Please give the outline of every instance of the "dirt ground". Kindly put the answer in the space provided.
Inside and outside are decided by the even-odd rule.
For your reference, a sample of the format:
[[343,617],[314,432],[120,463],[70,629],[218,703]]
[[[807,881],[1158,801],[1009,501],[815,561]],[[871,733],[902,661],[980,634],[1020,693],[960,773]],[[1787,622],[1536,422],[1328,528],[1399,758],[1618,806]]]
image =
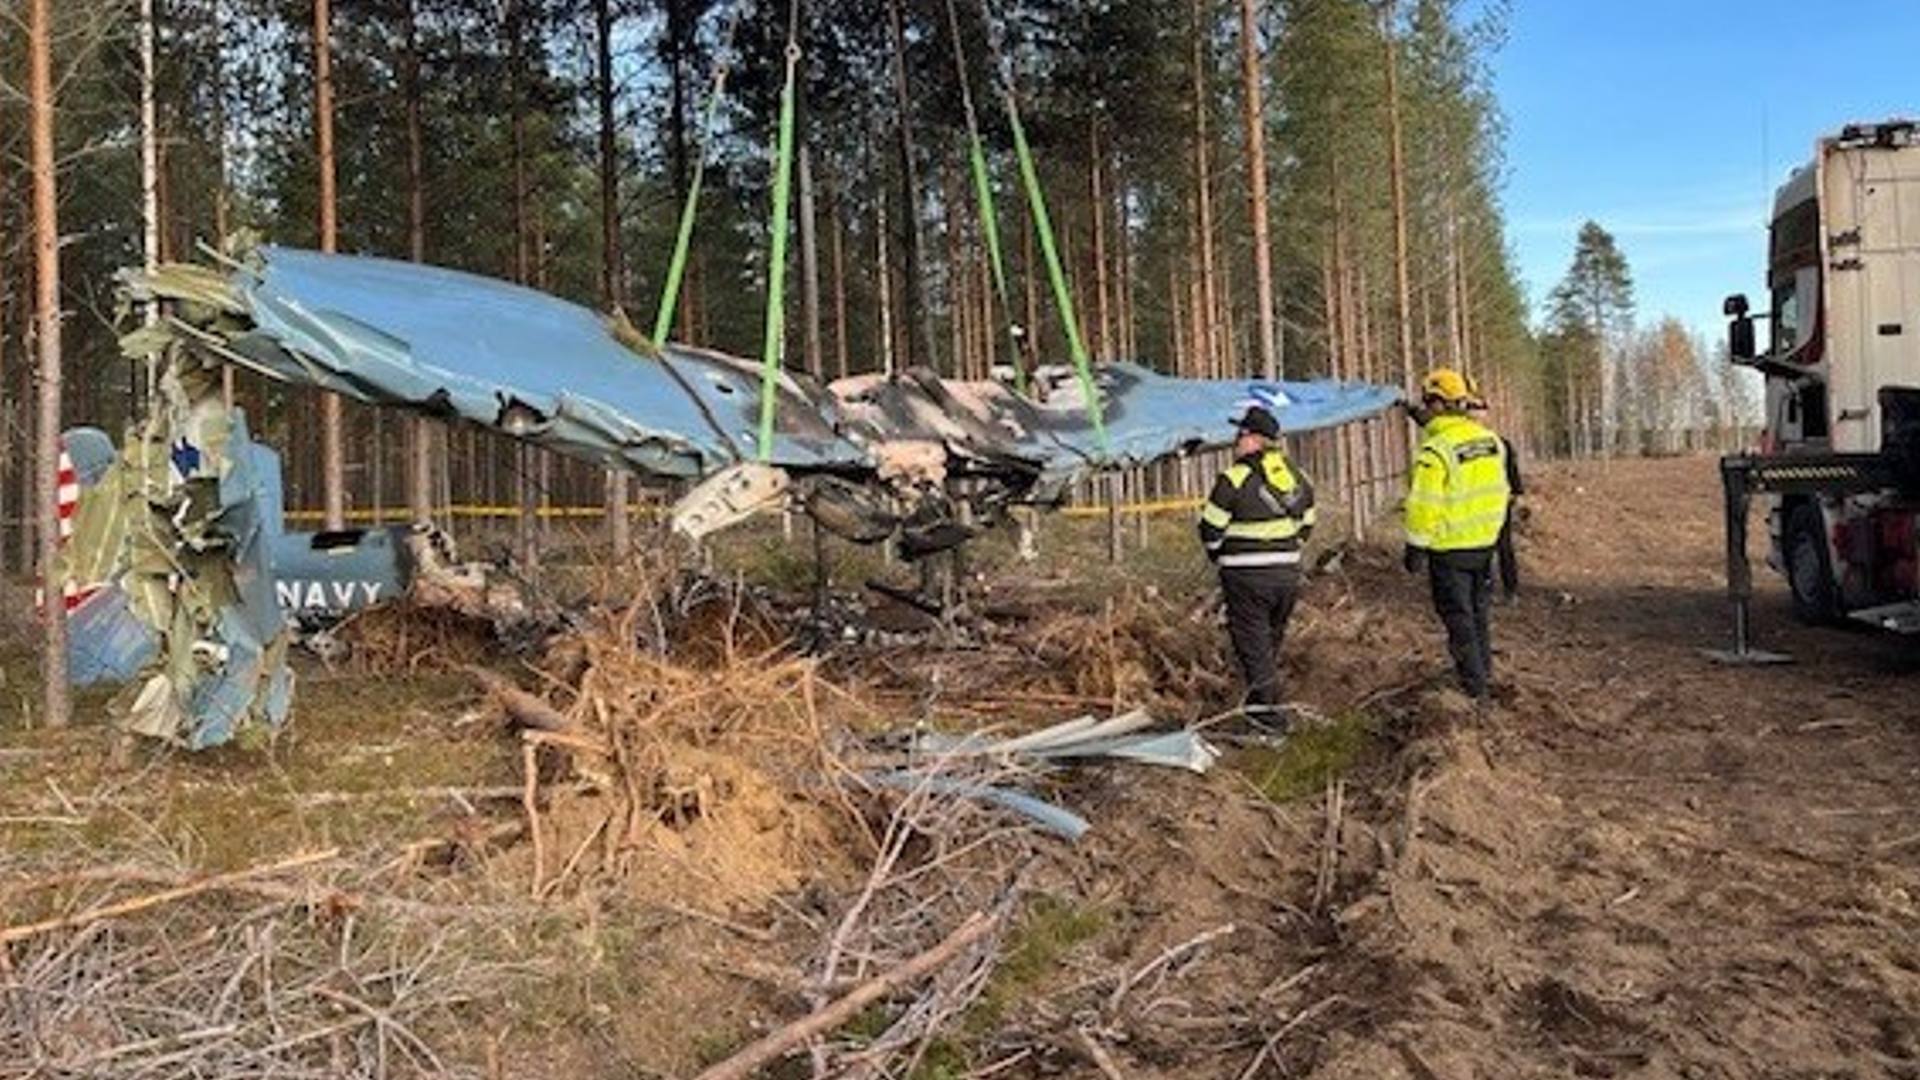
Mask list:
[[[1027,894],[984,993],[900,1075],[1141,1078],[1920,1077],[1920,805],[1910,793],[1920,766],[1920,651],[1906,641],[1792,625],[1784,593],[1765,571],[1754,620],[1764,643],[1796,657],[1789,667],[1713,667],[1696,650],[1726,642],[1717,479],[1711,460],[1676,459],[1543,468],[1531,481],[1522,600],[1495,613],[1498,705],[1481,715],[1445,688],[1440,637],[1422,589],[1386,548],[1351,547],[1314,582],[1287,648],[1291,687],[1315,718],[1283,748],[1240,748],[1206,776],[1110,765],[1071,770],[1046,792],[1094,822],[1081,844],[1048,843],[1022,877]],[[129,776],[111,773],[97,728],[51,738],[18,725],[26,679],[13,663],[0,728],[0,901],[16,875],[98,864],[156,836],[195,867],[226,870],[322,843],[399,844],[450,813],[430,792],[451,784],[517,788],[517,752],[490,733],[471,687],[455,676],[309,678],[301,733],[266,761],[239,753],[150,759]],[[531,977],[451,1016],[440,1065],[455,1076],[683,1076],[808,1008],[809,995],[775,976],[811,970],[824,917],[842,909],[858,879],[839,868],[772,902],[701,914],[696,890],[683,908],[590,908],[575,900],[508,917],[524,850],[457,865],[409,899],[476,910]],[[828,661],[865,694],[955,725],[1055,700],[1053,719],[1086,702],[1148,700],[1166,721],[1196,722],[1230,694],[1198,560],[1169,522],[1145,565],[1116,578],[1064,545],[986,602],[1031,610],[1071,602],[1085,612],[1013,650],[1023,678],[1072,667],[1040,695],[973,651],[895,644]],[[517,800],[465,809],[511,823]]]
[[1907,641],[1792,626],[1783,591],[1771,581],[1756,611],[1764,641],[1797,657],[1794,666],[1737,669],[1711,666],[1694,651],[1729,634],[1721,585],[1716,476],[1710,461],[1676,459],[1557,469],[1542,477],[1526,554],[1528,596],[1497,620],[1503,674],[1518,694],[1491,722],[1448,738],[1444,763],[1409,787],[1413,841],[1383,882],[1390,919],[1374,948],[1411,970],[1415,1002],[1402,1017],[1361,1038],[1330,1038],[1321,1068],[1327,1075],[1804,1077],[1920,1075],[1920,819],[1913,788],[1920,761],[1919,655]]
[[1792,666],[1726,669],[1699,655],[1728,637],[1716,468],[1702,459],[1549,467],[1536,478],[1523,544],[1524,598],[1496,613],[1499,706],[1479,718],[1450,692],[1391,689],[1442,672],[1440,640],[1418,583],[1375,553],[1320,581],[1302,614],[1291,662],[1299,695],[1331,714],[1386,692],[1367,712],[1376,741],[1331,792],[1249,809],[1229,771],[1181,798],[1140,786],[1102,812],[1087,858],[1096,885],[1116,890],[1126,946],[1107,958],[1127,969],[1211,927],[1233,923],[1232,944],[1196,961],[1162,1005],[1107,1028],[1122,1075],[1240,1077],[1257,1074],[1333,1077],[1920,1077],[1920,807],[1911,792],[1920,766],[1920,655],[1908,641],[1793,625],[1784,590],[1763,571],[1755,622],[1765,644],[1795,656]]

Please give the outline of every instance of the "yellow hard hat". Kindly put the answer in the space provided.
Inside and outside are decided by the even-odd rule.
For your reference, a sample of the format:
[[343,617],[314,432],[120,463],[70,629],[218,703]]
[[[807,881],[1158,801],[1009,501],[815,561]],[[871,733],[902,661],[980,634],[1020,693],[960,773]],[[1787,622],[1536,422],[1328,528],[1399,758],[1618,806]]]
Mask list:
[[1450,404],[1456,403],[1463,404],[1470,403],[1475,397],[1470,382],[1459,372],[1450,368],[1438,368],[1429,373],[1421,383],[1422,398],[1434,398]]
[[1488,403],[1485,395],[1477,379],[1469,374],[1466,378],[1469,395],[1469,404],[1473,409],[1484,410],[1488,408]]

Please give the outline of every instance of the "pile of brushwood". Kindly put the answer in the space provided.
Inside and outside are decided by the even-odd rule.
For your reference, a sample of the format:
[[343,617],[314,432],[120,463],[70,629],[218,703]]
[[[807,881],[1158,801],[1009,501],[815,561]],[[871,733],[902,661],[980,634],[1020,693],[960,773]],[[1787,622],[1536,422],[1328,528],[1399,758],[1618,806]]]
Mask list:
[[[703,1075],[731,1077],[804,1046],[824,1071],[911,1067],[942,1029],[981,993],[995,964],[995,942],[1021,897],[1023,873],[1046,842],[1025,822],[975,797],[986,789],[1023,778],[1014,764],[921,757],[908,762],[872,751],[867,738],[900,722],[863,695],[822,675],[818,659],[794,655],[782,641],[779,613],[748,591],[666,569],[644,582],[630,601],[596,610],[581,629],[553,643],[530,691],[488,676],[487,689],[519,732],[527,843],[516,850],[516,867],[533,897],[554,898],[612,889],[632,900],[737,926],[736,917],[771,908],[793,910],[784,898],[804,893],[826,897],[824,918],[795,918],[811,941],[783,941],[788,976],[762,974],[806,1002],[810,1011]],[[860,1038],[836,1042],[834,1031],[858,1015],[864,1022]]]
[[[416,638],[390,649],[403,674],[424,642],[472,672],[515,746],[519,776],[474,776],[475,786],[444,793],[464,808],[454,822],[422,827],[419,840],[323,846],[212,874],[191,839],[116,837],[107,866],[77,847],[0,856],[0,1070],[55,1076],[480,1075],[499,1048],[471,1036],[527,987],[586,960],[552,948],[527,952],[557,919],[587,927],[648,912],[716,929],[745,948],[703,950],[702,960],[762,984],[763,1020],[739,1034],[706,1075],[738,1077],[771,1060],[803,1053],[824,1074],[874,1070],[898,1076],[984,991],[1037,854],[1059,843],[978,793],[991,787],[1039,782],[1015,763],[879,752],[870,736],[897,728],[905,718],[786,647],[781,616],[749,591],[663,565],[620,600],[588,607],[535,658],[495,668],[459,637]],[[200,763],[161,757],[149,769],[201,769]],[[418,629],[393,624],[395,642]]]

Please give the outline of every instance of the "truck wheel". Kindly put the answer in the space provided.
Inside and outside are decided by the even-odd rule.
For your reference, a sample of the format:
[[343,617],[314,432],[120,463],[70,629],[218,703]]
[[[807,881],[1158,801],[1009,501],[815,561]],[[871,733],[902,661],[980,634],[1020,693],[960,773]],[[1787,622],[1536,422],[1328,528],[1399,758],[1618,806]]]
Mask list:
[[1818,507],[1804,503],[1792,509],[1787,521],[1785,533],[1786,568],[1795,617],[1807,625],[1831,625],[1840,621],[1841,611],[1833,578],[1822,513]]

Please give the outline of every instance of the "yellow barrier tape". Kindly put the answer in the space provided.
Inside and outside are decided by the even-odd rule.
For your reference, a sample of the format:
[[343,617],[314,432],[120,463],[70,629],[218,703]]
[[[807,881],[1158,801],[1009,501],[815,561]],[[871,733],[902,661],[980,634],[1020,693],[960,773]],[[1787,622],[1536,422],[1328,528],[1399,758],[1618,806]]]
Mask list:
[[[518,517],[520,508],[509,505],[469,505],[435,508],[432,516],[436,518],[450,517],[468,519],[510,519]],[[385,522],[404,524],[409,519],[405,507],[393,507],[376,512],[370,508],[349,509],[344,516],[349,523],[374,524]],[[607,512],[604,506],[543,506],[534,509],[535,516],[542,519],[565,518],[603,518]],[[291,510],[284,513],[284,518],[288,523],[317,522],[325,520],[322,510]],[[629,514],[645,517],[660,514],[659,508],[646,504],[631,504]]]
[[[1136,514],[1154,515],[1158,514],[1196,511],[1203,507],[1205,500],[1198,498],[1172,498],[1151,501],[1120,504],[1119,512],[1124,515]],[[1110,511],[1107,505],[1064,506],[1059,512],[1070,517],[1104,516]]]

